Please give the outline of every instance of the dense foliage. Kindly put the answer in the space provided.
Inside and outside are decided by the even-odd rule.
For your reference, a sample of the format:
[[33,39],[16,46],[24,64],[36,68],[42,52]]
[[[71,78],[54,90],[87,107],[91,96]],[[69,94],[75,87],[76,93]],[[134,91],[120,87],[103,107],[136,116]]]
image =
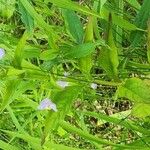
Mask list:
[[117,150],[128,149],[139,149],[146,150],[150,149],[150,0],[46,0],[0,0],[0,149],[9,150],[33,149],[38,150],[76,150],[113,149]]

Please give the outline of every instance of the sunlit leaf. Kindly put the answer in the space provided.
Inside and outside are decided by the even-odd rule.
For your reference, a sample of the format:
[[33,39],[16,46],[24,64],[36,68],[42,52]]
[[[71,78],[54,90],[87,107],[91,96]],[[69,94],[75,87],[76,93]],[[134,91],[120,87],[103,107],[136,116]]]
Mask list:
[[139,117],[144,117],[150,115],[149,111],[150,105],[150,86],[149,86],[140,79],[136,78],[132,78],[127,80],[126,80],[124,84],[118,87],[117,93],[117,97],[123,97],[127,98],[132,101],[133,101],[135,105],[134,104],[133,110],[133,114]]

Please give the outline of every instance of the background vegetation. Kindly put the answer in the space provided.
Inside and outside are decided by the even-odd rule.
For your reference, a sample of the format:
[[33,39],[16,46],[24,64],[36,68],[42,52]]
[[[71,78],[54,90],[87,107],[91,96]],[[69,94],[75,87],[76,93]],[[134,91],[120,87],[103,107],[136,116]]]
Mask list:
[[[90,150],[99,149],[114,150],[131,149],[139,149],[146,150],[150,149],[150,45],[150,0],[63,0],[0,0],[0,119],[0,149],[9,150],[33,149],[38,150],[78,150],[83,149]],[[49,102],[45,104],[46,97]]]

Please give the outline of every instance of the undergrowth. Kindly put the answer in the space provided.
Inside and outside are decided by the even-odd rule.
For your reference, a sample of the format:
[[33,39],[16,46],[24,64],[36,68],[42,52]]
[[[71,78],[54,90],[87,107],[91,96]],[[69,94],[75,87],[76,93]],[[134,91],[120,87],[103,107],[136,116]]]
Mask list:
[[146,150],[150,149],[150,45],[150,0],[44,0],[0,0],[0,149],[9,150],[61,150],[91,150],[100,149],[109,150],[136,149]]

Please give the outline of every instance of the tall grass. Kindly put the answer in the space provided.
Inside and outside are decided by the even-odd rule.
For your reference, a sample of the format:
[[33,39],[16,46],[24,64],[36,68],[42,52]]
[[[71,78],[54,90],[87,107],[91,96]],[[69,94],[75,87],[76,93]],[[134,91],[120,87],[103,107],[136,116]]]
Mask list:
[[0,149],[8,150],[11,149],[15,150],[26,149],[44,150],[61,149],[68,150],[91,149],[140,149],[145,150],[150,149],[150,132],[149,128],[150,124],[150,63],[150,37],[150,25],[149,21],[150,15],[150,0],[144,0],[140,1],[136,0],[91,0],[84,1],[58,0],[35,1],[29,0],[1,0],[0,3],[0,94]]

